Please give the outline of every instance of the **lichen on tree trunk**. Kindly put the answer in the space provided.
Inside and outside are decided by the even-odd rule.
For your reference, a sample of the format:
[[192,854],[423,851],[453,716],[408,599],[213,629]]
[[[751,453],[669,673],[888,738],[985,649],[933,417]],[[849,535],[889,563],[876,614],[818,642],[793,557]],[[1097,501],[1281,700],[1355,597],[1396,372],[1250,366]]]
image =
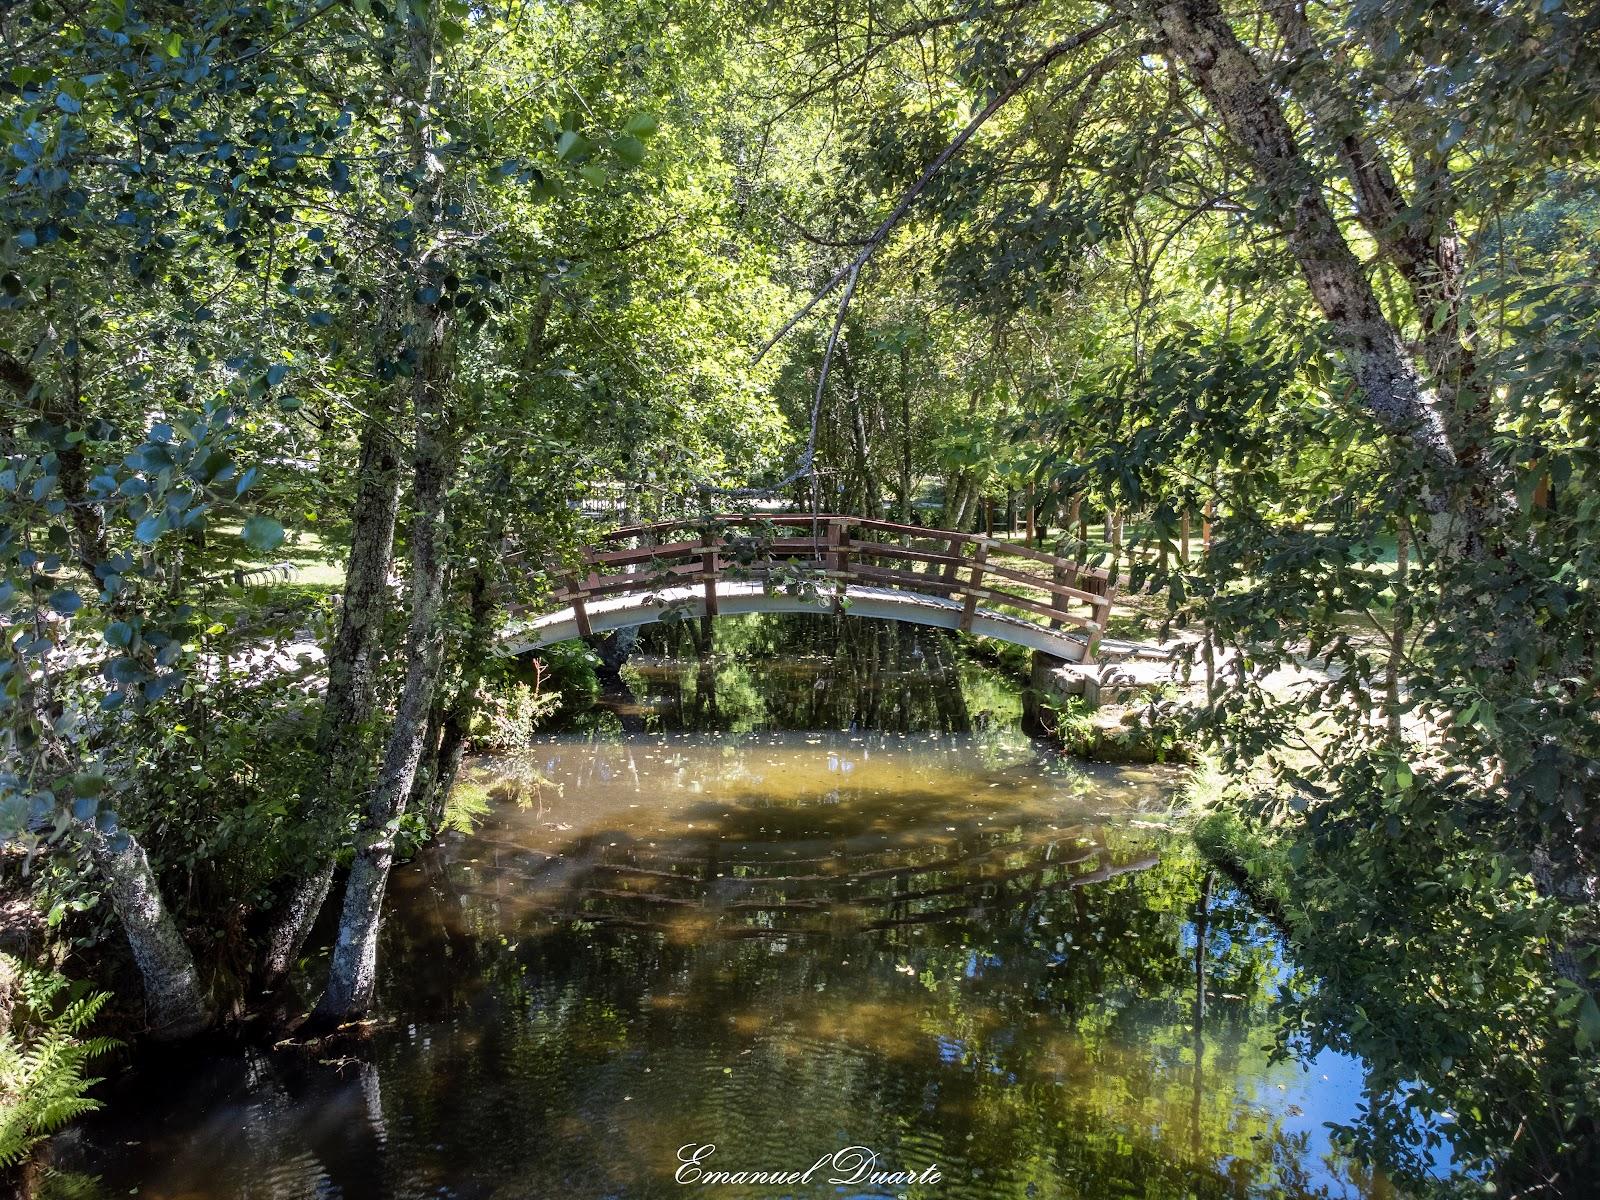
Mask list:
[[112,840],[96,830],[85,829],[93,857],[106,882],[106,890],[124,932],[143,983],[152,1036],[161,1039],[178,1039],[199,1033],[212,1023],[213,1013],[199,981],[193,958],[166,906],[144,847],[128,833]]
[[304,817],[312,829],[314,865],[296,881],[275,912],[262,965],[263,982],[270,987],[286,974],[304,944],[328,894],[334,873],[331,823],[342,815],[358,774],[357,756],[366,741],[362,736],[372,711],[374,671],[380,645],[380,634],[389,601],[389,576],[399,495],[398,442],[381,421],[372,420],[364,431],[357,494],[352,513],[351,553],[347,565],[339,628],[329,655],[328,682],[316,743],[322,773],[312,786],[319,788]]

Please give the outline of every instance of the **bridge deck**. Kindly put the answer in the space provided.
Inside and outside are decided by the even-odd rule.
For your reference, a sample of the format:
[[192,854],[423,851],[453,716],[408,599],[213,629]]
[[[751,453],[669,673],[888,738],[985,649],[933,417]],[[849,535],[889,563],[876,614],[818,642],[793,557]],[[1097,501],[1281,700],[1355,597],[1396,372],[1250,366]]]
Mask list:
[[[597,633],[658,621],[673,613],[677,619],[705,617],[708,597],[703,586],[695,585],[588,600],[585,607],[590,632]],[[851,584],[846,590],[849,616],[908,622],[953,630],[962,629],[965,603],[954,599],[887,588]],[[1037,650],[1067,662],[1084,661],[1089,639],[1081,632],[1054,628],[977,606],[969,618],[970,632]],[[715,582],[716,610],[722,615],[749,613],[827,613],[835,610],[833,589],[796,595],[779,590],[770,594],[760,581],[719,579]],[[577,610],[570,606],[511,627],[501,643],[501,653],[513,655],[581,636]]]

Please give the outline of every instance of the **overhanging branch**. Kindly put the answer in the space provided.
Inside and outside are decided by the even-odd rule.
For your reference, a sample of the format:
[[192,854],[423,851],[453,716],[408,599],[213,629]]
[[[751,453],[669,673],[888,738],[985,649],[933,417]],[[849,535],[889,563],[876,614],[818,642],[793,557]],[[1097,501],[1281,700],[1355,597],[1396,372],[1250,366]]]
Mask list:
[[798,467],[782,480],[768,488],[725,489],[707,486],[702,489],[707,494],[754,496],[776,492],[809,473],[812,468],[822,401],[835,351],[862,268],[905,216],[933,179],[995,113],[1043,73],[1051,64],[1121,23],[1124,18],[1112,16],[1054,45],[1025,66],[962,130],[928,166],[879,225],[861,241],[859,251],[827,281],[797,313],[760,348],[755,357],[756,364],[844,281],[846,285],[832,325],[817,382],[805,452]]
[[[875,230],[862,241],[860,250],[845,265],[838,269],[799,311],[762,346],[754,358],[758,362],[845,279],[855,276],[909,211],[915,202],[942,169],[993,115],[1059,58],[1081,47],[1120,23],[1123,18],[1114,15],[1058,43],[1030,63],[979,112],[929,165]],[[836,323],[843,323],[842,311]]]

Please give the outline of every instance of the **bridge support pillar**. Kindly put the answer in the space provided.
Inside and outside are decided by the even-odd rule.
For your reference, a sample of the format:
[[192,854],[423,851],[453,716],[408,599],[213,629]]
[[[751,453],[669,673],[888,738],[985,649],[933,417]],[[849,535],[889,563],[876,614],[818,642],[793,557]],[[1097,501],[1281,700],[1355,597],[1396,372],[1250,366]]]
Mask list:
[[1063,659],[1034,650],[1031,654],[1029,682],[1023,693],[1022,729],[1031,736],[1051,737],[1056,733],[1051,706],[1052,702],[1060,698],[1053,672],[1065,664]]

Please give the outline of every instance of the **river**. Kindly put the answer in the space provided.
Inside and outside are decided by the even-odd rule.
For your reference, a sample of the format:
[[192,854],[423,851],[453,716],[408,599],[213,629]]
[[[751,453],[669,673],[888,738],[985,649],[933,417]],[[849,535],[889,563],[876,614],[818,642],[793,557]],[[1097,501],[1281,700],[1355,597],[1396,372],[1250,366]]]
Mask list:
[[1361,1100],[1362,1064],[1327,1052],[1308,1064],[1271,1057],[1280,989],[1298,985],[1281,941],[1236,892],[1207,869],[1169,818],[1178,776],[1164,767],[1095,766],[1069,760],[1019,731],[1016,688],[949,637],[922,630],[840,636],[757,618],[715,647],[685,648],[692,631],[664,634],[623,672],[633,695],[572,716],[568,731],[471,763],[452,801],[453,828],[393,875],[381,950],[381,1009],[366,1040],[332,1055],[266,1047],[149,1064],[109,1085],[106,1112],[75,1127],[59,1145],[60,1194],[177,1198],[666,1197],[894,1196],[978,1198],[1389,1197],[1392,1187],[1336,1150],[1326,1124],[1353,1120]]

